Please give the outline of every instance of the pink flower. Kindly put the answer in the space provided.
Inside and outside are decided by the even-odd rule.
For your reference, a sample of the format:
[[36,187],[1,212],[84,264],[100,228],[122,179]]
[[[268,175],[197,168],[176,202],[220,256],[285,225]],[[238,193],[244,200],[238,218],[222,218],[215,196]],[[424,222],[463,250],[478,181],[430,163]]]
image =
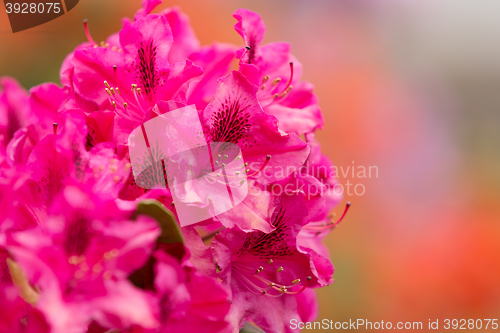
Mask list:
[[[167,61],[171,52],[175,53],[172,59],[177,61],[187,47],[183,44],[194,46],[188,41],[190,34],[181,14],[174,9],[161,15],[145,15],[133,23],[126,24],[119,35],[119,40],[112,36],[104,46],[99,46],[91,41],[92,46],[78,48],[69,56],[61,70],[63,83],[74,90],[74,99],[77,106],[89,114],[96,111],[102,112],[107,110],[116,112],[113,127],[113,139],[116,144],[126,143],[126,138],[133,129],[144,121],[149,109],[159,101],[173,100],[185,103],[187,90],[190,80],[202,74],[201,68],[197,67],[189,60],[171,63]],[[177,43],[174,43],[174,35],[169,25],[169,19],[175,24]],[[94,132],[99,130],[91,125]]]
[[[234,71],[219,80],[219,84],[213,101],[199,115],[205,134],[204,139],[201,126],[195,126],[199,121],[196,112],[192,115],[184,108],[169,110],[169,104],[160,103],[152,110],[163,115],[135,129],[129,139],[130,154],[134,168],[142,168],[133,172],[140,187],[167,186],[166,182],[175,196],[192,210],[194,206],[202,209],[213,207],[212,214],[185,214],[184,206],[176,205],[176,210],[182,226],[220,215],[216,218],[225,226],[230,227],[236,225],[245,230],[257,229],[269,232],[272,228],[265,219],[247,219],[243,213],[255,198],[247,198],[245,204],[237,205],[245,196],[247,191],[237,192],[250,178],[264,184],[283,179],[290,173],[290,167],[297,169],[304,164],[309,152],[309,147],[295,133],[285,134],[278,130],[276,118],[263,112],[256,98],[257,87],[251,85],[241,73]],[[216,192],[222,192],[228,188],[232,188],[234,201],[232,210],[226,214],[227,208],[222,209],[219,195],[212,206],[210,202],[210,188],[217,186]],[[224,154],[219,152],[218,160],[215,145],[222,143],[237,145],[241,151],[241,157],[239,151],[227,160],[220,160]],[[210,182],[205,181],[205,170],[219,166],[220,162],[226,165],[228,174],[219,178],[214,177],[214,181]],[[192,150],[208,145],[213,146],[203,154],[198,149],[194,155]],[[175,126],[170,126],[176,119],[168,119],[176,116],[180,118]],[[239,157],[243,158],[240,165],[234,163]],[[173,160],[170,151],[174,151],[177,157]],[[147,131],[149,139],[142,138]],[[190,167],[182,168],[187,163]],[[174,133],[170,127],[175,127]]]
[[2,163],[5,157],[7,145],[9,144],[10,140],[14,138],[16,131],[27,125],[29,121],[30,112],[27,92],[19,84],[16,80],[8,77],[2,77],[0,80],[0,164]]
[[[181,12],[181,10],[175,6],[166,9],[158,13],[166,18],[172,32],[173,42],[168,57],[169,63],[184,62],[186,58],[188,58],[190,54],[196,51],[199,47],[199,42],[190,24],[188,16]],[[138,10],[133,19],[137,21],[151,13],[154,8],[164,1],[162,0],[142,0],[142,8]]]
[[228,44],[219,43],[215,43],[209,46],[204,46],[189,56],[189,59],[193,61],[195,65],[203,68],[204,72],[200,80],[191,84],[188,93],[188,104],[194,104],[199,110],[203,110],[213,99],[218,84],[217,80],[227,74],[230,70],[230,64],[235,58],[236,46]]
[[289,321],[294,318],[298,319],[296,294],[309,287],[323,286],[332,282],[333,267],[329,261],[311,250],[298,248],[295,241],[308,211],[302,194],[289,195],[283,194],[275,201],[272,214],[272,224],[276,229],[268,234],[258,231],[246,233],[236,228],[223,230],[214,239],[212,245],[215,260],[220,269],[219,276],[232,290],[232,305],[229,317],[231,323],[236,327],[242,327],[248,317],[266,332],[290,332]]
[[156,222],[141,216],[134,222],[126,220],[124,214],[111,201],[102,201],[81,187],[68,184],[60,193],[51,206],[49,217],[42,227],[20,232],[12,233],[7,242],[7,248],[26,273],[31,284],[40,290],[36,306],[45,316],[53,332],[82,332],[92,317],[105,326],[118,327],[127,327],[133,324],[139,324],[144,327],[155,327],[156,321],[151,311],[149,297],[126,280],[129,274],[143,265],[149,256],[160,232]]
[[[26,92],[11,78],[0,79],[0,314],[0,332],[104,333],[111,330],[124,333],[214,332],[221,333],[237,332],[249,321],[268,332],[291,332],[290,320],[311,321],[317,317],[318,309],[314,288],[331,284],[334,269],[322,240],[341,221],[331,222],[329,213],[341,200],[330,160],[322,154],[313,132],[324,124],[311,83],[300,81],[302,68],[286,43],[261,44],[266,28],[259,15],[243,8],[235,12],[236,28],[247,46],[239,50],[233,45],[218,43],[201,47],[186,16],[176,7],[150,14],[162,0],[144,0],[132,20],[123,18],[123,28],[97,45],[84,22],[87,40],[66,57],[60,71],[62,87],[47,82]],[[229,70],[233,59],[239,59],[239,71]]]
[[[206,127],[207,139],[212,142],[230,142],[239,146],[252,174],[264,167],[271,169],[291,167],[297,168],[303,165],[309,153],[309,148],[295,133],[287,134],[281,133],[278,128],[278,123],[275,117],[267,114],[263,111],[256,97],[258,89],[247,80],[241,73],[234,71],[219,80],[219,84],[214,99],[201,114],[202,124]],[[282,179],[288,175],[287,171],[280,175],[274,172],[264,172],[259,174],[258,178],[269,182]],[[269,160],[268,155],[272,155]]]
[[161,251],[156,251],[155,258],[157,259],[155,285],[157,292],[159,311],[157,315],[160,322],[159,332],[165,333],[186,331],[187,332],[204,332],[209,333],[230,332],[229,324],[225,319],[230,306],[226,289],[215,279],[201,274],[192,269],[181,267],[175,258]]
[[330,213],[342,200],[342,192],[338,187],[338,181],[336,177],[332,162],[326,156],[321,154],[320,145],[311,133],[305,136],[311,148],[311,153],[306,164],[307,174],[316,179],[325,186],[325,191],[323,196],[325,201],[324,207],[320,213],[313,218],[309,219],[309,223],[303,227],[297,238],[297,243],[301,246],[312,249],[323,256],[328,257],[328,249],[322,243],[323,239],[331,232],[342,219],[350,205],[349,202],[342,217],[336,221],[332,220]]
[[11,166],[27,163],[28,158],[36,144],[45,136],[54,132],[55,128],[57,128],[57,124],[63,122],[64,117],[61,112],[67,107],[68,95],[68,90],[60,87],[52,83],[45,83],[30,89],[29,99],[24,101],[26,110],[17,114],[22,115],[23,122],[21,127],[17,129],[7,146],[6,153],[6,162]]
[[20,284],[22,277],[19,276],[20,271],[11,270],[7,262],[9,259],[12,266],[12,258],[4,248],[0,247],[0,313],[3,313],[0,317],[0,332],[19,333],[23,332],[32,333],[42,333],[49,332],[49,328],[43,316],[39,311],[23,300],[20,289]]
[[111,143],[98,144],[87,153],[85,146],[85,136],[87,131],[83,117],[77,113],[66,112],[60,116],[63,121],[57,128],[58,133],[47,135],[38,142],[29,156],[26,167],[19,165],[9,170],[1,170],[5,175],[1,201],[0,216],[5,212],[4,221],[0,225],[0,230],[6,228],[23,229],[43,224],[47,217],[47,211],[65,184],[72,183],[76,181],[99,193],[102,198],[116,198],[127,179],[130,171],[130,166],[127,160],[120,160],[116,155]]
[[246,9],[239,9],[233,15],[238,21],[234,29],[245,39],[246,48],[237,52],[240,60],[240,70],[251,82],[259,87],[258,99],[266,113],[276,116],[280,123],[280,129],[288,133],[304,134],[322,128],[324,121],[318,105],[318,98],[314,95],[312,83],[300,81],[303,66],[290,54],[290,45],[286,43],[272,43],[260,46],[265,32],[265,26],[259,15]]

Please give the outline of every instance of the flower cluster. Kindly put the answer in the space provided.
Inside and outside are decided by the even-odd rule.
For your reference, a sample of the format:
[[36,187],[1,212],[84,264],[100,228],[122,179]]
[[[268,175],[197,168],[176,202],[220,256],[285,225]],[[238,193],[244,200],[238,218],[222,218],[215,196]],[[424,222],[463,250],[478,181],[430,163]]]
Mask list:
[[[322,240],[337,224],[328,213],[342,200],[333,190],[336,180],[321,170],[329,170],[331,163],[322,153],[313,133],[324,124],[311,83],[301,81],[302,66],[293,56],[287,43],[261,44],[266,29],[259,15],[243,8],[235,12],[235,29],[244,40],[244,47],[218,43],[208,46],[200,46],[186,16],[176,7],[150,14],[162,0],[145,0],[133,20],[123,19],[123,29],[99,44],[93,41],[86,22],[84,26],[88,41],[80,45],[64,60],[60,72],[61,86],[51,83],[41,84],[27,92],[12,78],[0,78],[0,332],[47,332],[62,333],[103,332],[237,332],[250,326],[269,332],[291,332],[290,320],[310,321],[318,314],[314,289],[332,283],[333,268]],[[177,182],[146,188],[133,171],[129,138],[132,132],[151,120],[188,106],[196,110],[206,142],[235,144],[244,163],[240,169],[245,178],[236,184],[245,187],[246,196],[230,209],[190,225],[182,224],[172,195],[181,188],[180,202],[190,209],[214,208],[214,204],[202,182],[189,186]],[[178,132],[188,137],[193,134],[187,128]],[[281,172],[263,172],[264,167]]]

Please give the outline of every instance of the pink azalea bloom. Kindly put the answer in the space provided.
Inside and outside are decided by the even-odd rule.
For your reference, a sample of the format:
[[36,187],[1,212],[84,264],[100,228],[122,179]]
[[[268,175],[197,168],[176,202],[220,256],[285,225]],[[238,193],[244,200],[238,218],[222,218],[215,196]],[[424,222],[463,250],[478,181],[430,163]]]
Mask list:
[[83,332],[92,317],[104,326],[124,328],[134,324],[152,328],[157,324],[150,306],[150,296],[135,288],[127,279],[129,274],[143,265],[153,249],[156,239],[160,233],[157,223],[145,217],[140,217],[134,222],[126,220],[124,214],[110,201],[103,201],[80,186],[68,185],[60,193],[50,208],[50,215],[42,227],[14,233],[8,237],[7,248],[26,273],[31,284],[40,290],[35,307],[44,314],[51,328],[51,332]]
[[30,176],[29,172],[20,168],[11,168],[9,169],[0,169],[0,242],[1,245],[2,237],[8,230],[23,230],[35,227],[45,218],[46,212],[40,204],[37,197],[34,194],[36,190],[34,182],[30,181]]
[[157,259],[155,285],[157,292],[159,311],[157,316],[160,323],[160,332],[165,333],[186,331],[187,332],[204,332],[209,333],[230,332],[229,324],[225,319],[230,306],[226,289],[214,278],[202,275],[191,269],[182,268],[174,258],[162,251],[156,251],[155,258]]
[[20,164],[26,164],[31,153],[35,145],[45,136],[54,132],[56,124],[63,122],[64,117],[61,112],[62,112],[68,100],[69,90],[61,88],[55,84],[51,83],[44,83],[31,89],[27,105],[29,114],[24,116],[25,121],[23,127],[17,130],[7,146],[7,162],[12,166]]
[[49,333],[49,328],[42,314],[21,298],[18,287],[14,285],[6,260],[7,258],[12,259],[8,252],[4,248],[0,247],[0,314],[0,332],[19,333]]
[[311,250],[298,248],[295,240],[307,214],[307,209],[303,194],[288,195],[284,194],[276,200],[272,215],[272,224],[276,229],[268,234],[258,231],[246,233],[236,228],[221,230],[220,235],[216,235],[212,244],[215,261],[220,269],[219,276],[231,289],[232,293],[231,297],[232,305],[229,317],[231,323],[236,327],[241,328],[245,321],[248,317],[266,332],[291,332],[289,324],[291,319],[300,319],[297,309],[297,300],[295,296],[306,288],[326,285],[332,282],[333,267],[329,261]]
[[[247,44],[243,50],[223,42],[201,47],[186,16],[176,7],[150,14],[162,0],[143,0],[133,19],[123,19],[123,29],[99,44],[93,41],[85,21],[87,40],[66,57],[59,73],[63,87],[48,82],[31,89],[28,94],[14,79],[0,78],[0,314],[0,332],[104,333],[237,332],[249,321],[267,332],[291,332],[290,320],[313,321],[319,313],[314,288],[331,284],[334,269],[322,240],[341,221],[331,222],[329,213],[341,200],[330,160],[322,154],[313,132],[324,124],[311,83],[301,81],[302,67],[290,52],[289,43],[261,44],[266,28],[259,15],[243,8],[235,12],[235,28]],[[230,71],[232,60],[239,59],[239,71]],[[165,207],[141,200],[156,200]],[[174,216],[169,216],[162,208],[170,209]]]
[[[304,164],[309,152],[309,147],[295,133],[285,134],[278,130],[276,118],[263,112],[256,98],[256,88],[241,73],[234,71],[219,80],[219,84],[213,101],[199,114],[206,138],[198,138],[202,133],[201,126],[195,127],[199,119],[187,120],[174,126],[176,130],[175,140],[168,138],[170,126],[146,123],[134,131],[129,139],[130,152],[134,168],[143,165],[143,169],[133,172],[140,187],[153,188],[154,184],[165,187],[168,183],[176,196],[192,210],[194,205],[200,208],[211,207],[207,186],[215,187],[205,180],[203,171],[212,163],[218,163],[223,161],[212,161],[215,157],[200,155],[193,160],[194,156],[190,153],[193,148],[215,143],[230,143],[238,146],[241,151],[242,163],[236,168],[231,167],[234,157],[227,160],[228,173],[223,182],[220,191],[225,190],[227,186],[233,188],[234,203],[231,212],[220,214],[230,208],[220,210],[220,199],[216,200],[212,214],[200,218],[198,212],[188,218],[184,213],[183,206],[176,205],[176,211],[180,218],[181,225],[191,224],[218,215],[217,219],[225,226],[230,227],[236,225],[245,230],[257,229],[269,232],[273,228],[266,219],[248,219],[244,213],[255,198],[247,198],[242,205],[237,205],[243,198],[236,197],[237,187],[246,186],[245,182],[251,178],[265,184],[286,178],[291,167],[296,169]],[[169,110],[169,104],[159,103],[153,110],[166,119],[155,118],[162,124],[173,123],[168,119],[172,114],[185,113],[183,108],[176,110]],[[175,177],[169,175],[171,160],[171,149],[176,153],[185,150],[186,154],[176,158],[181,165],[187,157],[190,168],[176,170]],[[156,161],[136,163],[138,156],[146,155],[140,161],[150,160],[149,148]],[[184,171],[195,175],[184,178]],[[150,132],[147,139],[142,139],[145,132]],[[190,178],[188,187],[183,179]],[[184,223],[184,216],[190,221]],[[164,133],[161,128],[169,129]],[[168,171],[162,173],[162,168]],[[195,112],[194,117],[198,118]]]
[[43,224],[47,216],[47,211],[54,199],[66,183],[77,181],[84,184],[104,198],[116,198],[128,178],[130,170],[130,165],[127,160],[117,158],[112,143],[100,143],[87,152],[85,148],[85,138],[87,131],[83,117],[79,113],[66,112],[61,115],[62,121],[57,127],[57,134],[51,134],[46,136],[38,142],[29,156],[26,167],[19,165],[9,171],[5,171],[5,193],[10,193],[2,196],[2,206],[8,207],[3,211],[7,212],[3,225],[9,225],[9,228],[20,229]]
[[310,133],[306,137],[311,148],[311,153],[306,164],[307,174],[315,178],[325,186],[324,198],[325,200],[325,205],[322,211],[312,219],[309,219],[309,223],[303,227],[297,238],[297,243],[301,246],[313,249],[323,256],[328,257],[328,249],[322,243],[323,239],[335,228],[345,214],[339,219],[336,222],[332,220],[330,213],[332,209],[336,207],[342,199],[342,192],[338,187],[338,181],[336,178],[335,171],[331,162],[325,155],[321,154],[320,145],[314,137],[314,134]]
[[304,134],[322,128],[324,121],[318,105],[318,98],[314,95],[312,83],[300,81],[302,73],[302,66],[290,52],[290,45],[286,43],[273,43],[261,45],[265,31],[265,26],[259,15],[246,9],[239,9],[233,15],[238,21],[234,29],[245,39],[246,48],[237,52],[240,60],[240,70],[251,82],[259,87],[258,98],[265,112],[275,116],[280,122],[280,129],[288,133]]
[[2,77],[0,80],[0,164],[2,163],[5,157],[7,146],[14,137],[16,132],[27,125],[29,121],[30,112],[28,100],[28,93],[19,84],[16,80],[8,77]]
[[[168,59],[168,63],[183,62],[189,57],[189,55],[199,49],[199,42],[190,24],[188,16],[181,12],[181,10],[175,6],[166,9],[158,13],[166,18],[172,32],[173,42],[169,52]],[[142,0],[142,8],[138,10],[133,19],[137,21],[151,13],[154,8],[164,1],[162,0]]]
[[194,104],[199,110],[203,110],[213,99],[218,84],[217,80],[227,74],[230,70],[230,66],[236,54],[236,46],[229,44],[215,43],[209,46],[205,46],[194,52],[188,58],[193,61],[195,65],[203,68],[204,72],[200,80],[191,84],[188,93],[188,104]]
[[[283,134],[278,130],[278,122],[275,117],[267,114],[263,111],[256,97],[257,88],[249,82],[241,73],[234,71],[219,80],[219,84],[214,99],[200,115],[202,123],[206,128],[207,139],[212,142],[229,142],[238,145],[241,149],[244,159],[249,165],[249,169],[254,173],[265,167],[269,170],[280,169],[284,167],[293,167],[297,168],[304,164],[309,153],[309,148],[295,133]],[[259,178],[269,182],[283,179],[288,175],[286,170],[283,175],[279,175],[275,172],[267,172],[259,173]],[[270,154],[272,158],[266,158]]]
[[[185,48],[179,44],[181,39],[186,40],[189,33],[184,27],[181,14],[174,9],[161,15],[145,15],[132,24],[126,24],[119,34],[119,39],[113,38],[102,46],[96,45],[77,48],[65,62],[61,70],[63,83],[74,90],[74,98],[76,105],[88,114],[93,112],[114,111],[116,115],[114,120],[113,137],[116,144],[126,143],[126,138],[132,130],[144,121],[149,109],[159,101],[173,100],[185,103],[188,86],[191,80],[204,72],[189,60],[171,63],[167,61],[171,52],[177,54],[174,58],[179,58]],[[169,24],[169,17],[175,25],[178,43],[174,43],[174,35]],[[98,131],[92,124],[92,131]]]

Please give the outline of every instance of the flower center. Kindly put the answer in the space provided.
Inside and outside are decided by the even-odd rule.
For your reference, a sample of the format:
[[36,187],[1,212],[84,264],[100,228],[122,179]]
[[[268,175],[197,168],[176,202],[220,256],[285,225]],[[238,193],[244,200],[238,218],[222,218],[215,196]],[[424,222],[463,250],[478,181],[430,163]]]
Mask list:
[[[141,88],[138,88],[137,84],[131,84],[131,90],[135,100],[133,101],[129,100],[126,95],[122,94],[118,87],[114,87],[110,86],[108,82],[104,80],[105,90],[108,95],[108,99],[115,109],[118,114],[123,117],[133,121],[142,121],[145,114],[144,100],[142,96]],[[113,67],[115,74],[115,82],[116,80],[116,66]]]
[[226,101],[222,103],[221,108],[212,115],[213,126],[211,132],[211,139],[215,142],[228,142],[236,144],[247,135],[251,127],[249,122],[250,114],[246,111],[247,107],[242,107],[238,100],[230,101]]
[[[238,261],[233,262],[232,267],[232,273],[235,278],[252,292],[256,294],[260,294],[278,298],[284,294],[297,294],[306,289],[312,279],[311,276],[307,276],[304,282],[297,278],[292,279],[287,283],[279,283],[279,274],[286,270],[281,266],[276,266],[271,258],[267,262],[255,269],[255,264],[251,264]],[[271,276],[276,274],[276,279]]]
[[294,71],[293,62],[290,62],[290,76],[287,82],[283,88],[280,88],[284,85],[280,84],[283,78],[279,77],[274,78],[269,84],[268,82],[270,79],[269,75],[264,76],[264,77],[261,81],[260,89],[259,89],[257,97],[261,103],[265,101],[271,101],[267,104],[262,106],[264,108],[271,105],[276,102],[284,100],[292,88],[291,84],[293,79]]

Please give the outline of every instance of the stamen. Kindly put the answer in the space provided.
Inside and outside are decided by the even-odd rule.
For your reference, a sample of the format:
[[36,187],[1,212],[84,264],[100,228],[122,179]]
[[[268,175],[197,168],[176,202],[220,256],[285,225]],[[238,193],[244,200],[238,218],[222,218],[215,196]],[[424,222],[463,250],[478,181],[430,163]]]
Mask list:
[[115,64],[113,67],[113,71],[115,82],[118,82],[117,77],[117,67]]
[[108,88],[105,88],[105,91],[109,94],[107,95],[112,96],[111,92],[110,91]]
[[89,31],[88,26],[87,19],[83,19],[85,20],[83,21],[85,33],[88,40],[92,45],[93,43],[95,47],[96,45],[96,44],[92,38]]
[[272,264],[273,262],[273,260],[271,259],[266,263],[268,264]]
[[288,94],[289,92],[293,87],[294,86],[289,86],[282,94],[281,92],[280,98],[282,98]]
[[110,86],[107,81],[104,81],[104,84],[109,90]]
[[290,77],[287,83],[287,84],[284,89],[283,92],[287,90],[290,86],[291,85],[294,73],[294,71],[293,62],[290,62],[290,73],[291,71]]
[[264,83],[268,81],[269,79],[269,75],[268,75],[264,76],[264,78],[262,79],[262,83]]
[[142,89],[138,88],[137,84],[132,84],[131,87],[131,89],[133,93],[135,99],[137,103],[139,109],[140,109],[145,113],[143,106],[140,100],[139,101],[139,95],[141,90]]
[[248,171],[249,171],[247,168],[247,177],[251,177],[254,176],[262,171],[266,166],[271,158],[271,155],[267,155],[266,158],[266,160],[260,168],[260,169],[255,172],[252,174],[248,175]]
[[[285,294],[298,294],[306,289],[312,279],[309,275],[307,281],[301,285],[300,289],[295,291],[290,291],[294,288],[301,282],[301,279],[296,279],[292,281],[290,285],[286,285],[268,280],[266,277],[259,274],[263,271],[263,267],[261,266],[257,269],[253,268],[253,269],[242,262],[233,262],[232,266],[234,275],[234,277],[241,281],[253,293],[266,295],[272,297],[279,297]],[[283,267],[279,267],[276,272],[280,272],[283,271]],[[270,292],[274,290],[274,293]]]
[[351,205],[351,203],[347,201],[345,209],[341,217],[337,222],[332,222],[334,221],[325,224],[325,223],[320,224],[316,222],[313,222],[303,227],[304,228],[308,230],[319,230],[317,231],[316,236],[320,235],[323,231],[326,231],[330,229],[334,229],[343,219],[346,215]]
[[278,88],[278,84],[281,82],[281,78],[277,78],[270,83],[275,86],[275,87],[268,92],[271,95],[264,98],[259,98],[260,103],[261,102],[271,99],[272,101],[268,104],[262,107],[264,108],[269,106],[273,104],[278,98],[282,98],[286,96],[292,88],[291,84],[293,79],[294,71],[293,62],[290,62],[290,76],[287,82],[287,83],[282,91],[278,93],[274,93],[277,88]]
[[251,47],[249,46],[245,46],[246,51],[247,50],[251,50]]
[[347,202],[346,205],[345,209],[342,215],[339,220],[335,223],[334,222],[333,227],[336,227],[343,219],[346,215],[351,205],[351,202]]
[[59,123],[53,123],[53,133],[56,134],[57,134],[58,124]]
[[282,267],[280,267],[275,271],[278,273],[284,270],[285,269],[281,266]]
[[305,290],[312,279],[312,278],[313,277],[309,276],[308,275],[306,283],[304,284],[300,290],[293,292],[287,292],[287,294],[296,294],[300,293]]

